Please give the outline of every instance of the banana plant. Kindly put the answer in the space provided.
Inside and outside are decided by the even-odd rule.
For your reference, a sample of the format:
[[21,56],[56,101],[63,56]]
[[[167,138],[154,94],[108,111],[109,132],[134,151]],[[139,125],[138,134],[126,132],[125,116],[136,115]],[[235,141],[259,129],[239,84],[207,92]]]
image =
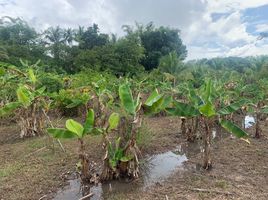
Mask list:
[[[69,114],[72,111],[79,111],[80,108],[82,112],[83,111],[87,111],[88,110],[88,106],[87,105],[91,97],[89,94],[88,90],[90,90],[87,88],[78,88],[74,89],[61,89],[58,93],[54,93],[50,95],[53,101],[52,104],[53,107],[59,109],[65,116],[65,114]],[[81,112],[84,114],[82,118],[86,118],[86,113]]]
[[86,153],[85,148],[84,139],[86,135],[92,135],[100,132],[98,128],[94,126],[95,119],[94,114],[94,110],[90,109],[87,114],[87,116],[86,120],[84,124],[82,124],[72,119],[69,119],[66,121],[65,128],[48,128],[47,131],[51,136],[57,139],[77,139],[79,143],[80,146],[79,155],[81,166],[81,179],[84,181],[90,181],[91,177],[89,166],[89,159],[87,154]]
[[10,73],[7,67],[10,65],[7,65],[7,66],[0,62],[0,89],[1,87],[0,94],[0,106],[2,106],[7,103],[14,101],[15,101],[16,97],[16,92],[15,92],[19,82],[20,77],[16,74],[14,74]]
[[[126,170],[120,170],[120,166],[116,166],[119,170],[118,174],[122,175],[123,174],[127,175],[133,178],[137,178],[139,173],[138,162],[139,164],[138,158],[138,154],[140,153],[139,149],[136,144],[136,139],[137,131],[141,125],[142,122],[141,117],[141,107],[142,103],[140,99],[140,94],[138,94],[134,101],[133,95],[128,83],[119,85],[119,91],[120,105],[122,109],[122,114],[124,119],[126,119],[128,128],[126,129],[127,133],[123,133],[121,140],[120,138],[121,144],[122,154],[126,158],[132,158],[125,160],[124,164]],[[110,170],[106,170],[103,174],[103,179],[107,180],[113,178],[114,174],[114,170],[115,166],[112,166]],[[106,142],[107,154],[109,151],[110,143],[107,139]],[[114,121],[110,116],[109,121]],[[112,149],[110,147],[110,155],[112,155],[111,152]],[[117,161],[116,164],[120,164]],[[114,149],[119,149],[118,143],[118,148]],[[115,118],[115,116],[112,117]]]
[[112,170],[116,170],[117,165],[118,167],[119,162],[126,162],[130,160],[131,159],[125,156],[124,155],[123,148],[120,147],[120,142],[121,138],[119,136],[116,140],[115,145],[115,147],[113,146],[111,142],[109,142],[108,149],[109,158],[109,162],[110,166],[114,169]]
[[17,74],[20,79],[21,83],[18,84],[19,86],[16,91],[17,97],[17,101],[8,103],[0,108],[0,116],[13,114],[20,119],[18,120],[19,124],[21,133],[20,134],[21,137],[30,137],[42,134],[44,129],[45,119],[44,112],[46,112],[48,107],[47,101],[47,97],[45,93],[45,87],[36,88],[37,79],[32,66],[28,67],[26,73],[19,70],[13,66],[7,70],[13,72]]
[[119,165],[123,162],[127,162],[129,160],[125,159],[127,158],[124,154],[123,148],[120,146],[120,142],[121,138],[116,135],[112,135],[113,136],[109,137],[111,134],[110,133],[114,131],[118,126],[120,121],[120,117],[118,113],[112,113],[109,117],[107,126],[102,128],[103,141],[103,146],[105,150],[105,154],[103,158],[103,167],[101,177],[102,180],[110,180],[120,175]]
[[126,127],[122,133],[121,142],[123,151],[123,155],[128,159],[123,162],[124,167],[120,167],[122,174],[126,174],[128,176],[132,178],[137,178],[139,175],[139,162],[140,152],[139,148],[136,143],[136,139],[138,131],[142,125],[143,114],[154,114],[159,112],[169,105],[171,98],[165,98],[163,95],[159,94],[158,90],[154,90],[144,103],[142,102],[141,97],[139,92],[134,98],[132,92],[128,83],[124,83],[119,86],[119,92],[120,104],[122,111],[122,115],[123,115],[122,119],[126,119]]
[[216,111],[215,105],[217,97],[213,93],[214,89],[211,80],[208,80],[204,86],[204,87],[200,88],[199,93],[200,94],[195,96],[200,100],[201,100],[199,104],[193,104],[175,101],[173,103],[173,107],[167,108],[166,107],[166,111],[172,115],[183,117],[196,117],[198,116],[200,120],[200,124],[204,130],[203,135],[204,148],[203,165],[204,169],[212,169],[211,152],[212,128],[217,120],[221,126],[227,131],[239,138],[241,138],[249,142],[247,139],[248,135],[246,132],[230,121],[223,118],[226,115],[228,115],[236,111],[248,102],[243,100],[236,102],[224,107],[220,108]]
[[93,82],[91,83],[93,88],[91,92],[92,94],[92,98],[90,102],[91,105],[94,109],[96,111],[97,121],[96,123],[100,126],[104,126],[105,123],[108,117],[105,113],[109,113],[109,109],[113,106],[114,102],[114,97],[112,91],[100,85],[101,84],[103,80],[99,80],[98,82]]
[[254,83],[249,85],[244,86],[242,92],[243,92],[245,97],[248,99],[249,103],[247,106],[248,112],[253,114],[255,117],[256,122],[255,125],[255,133],[254,137],[256,138],[260,138],[262,130],[260,126],[261,115],[266,114],[268,114],[267,95],[268,90],[267,83],[265,80],[259,80]]

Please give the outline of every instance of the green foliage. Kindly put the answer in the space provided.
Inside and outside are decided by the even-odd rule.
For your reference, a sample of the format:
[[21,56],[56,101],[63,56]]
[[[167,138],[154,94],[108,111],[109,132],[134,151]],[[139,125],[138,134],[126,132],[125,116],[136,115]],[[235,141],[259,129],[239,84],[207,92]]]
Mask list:
[[160,60],[159,66],[158,67],[160,71],[171,74],[175,75],[180,73],[185,69],[185,65],[183,64],[175,51],[171,51],[168,55],[163,56]]
[[63,139],[76,138],[78,137],[77,134],[74,133],[66,129],[62,129],[56,128],[58,129],[50,128],[46,130],[48,131],[48,133],[53,137],[59,139]]
[[268,106],[266,106],[262,108],[260,112],[263,113],[268,114]]
[[66,122],[65,127],[66,125],[66,129],[56,128],[51,128],[47,129],[48,132],[52,137],[57,138],[77,138],[82,139],[85,135],[90,134],[94,134],[99,131],[94,126],[94,121],[95,123],[94,116],[94,112],[91,108],[88,112],[85,124],[83,125],[76,121],[72,119],[68,119]]
[[32,68],[31,67],[28,71],[28,75],[30,79],[30,80],[34,85],[36,83],[37,79]]
[[87,133],[92,131],[94,127],[95,118],[94,114],[94,110],[92,109],[90,109],[87,114],[86,120],[84,126],[84,132],[82,133]]
[[214,117],[212,116],[216,115],[215,107],[214,106],[211,102],[208,102],[204,105],[200,106],[199,110],[201,114],[207,117]]
[[174,50],[180,59],[184,59],[187,54],[186,46],[183,44],[179,34],[181,32],[177,29],[172,29],[167,27],[163,27],[155,28],[152,22],[143,27],[142,25],[137,25],[137,30],[133,32],[129,26],[125,26],[125,29],[129,36],[130,37],[136,34],[140,38],[141,42],[145,49],[145,56],[140,63],[144,66],[146,70],[151,70],[159,65],[159,61],[161,57],[167,55]]
[[20,59],[26,59],[35,62],[39,59],[46,57],[44,54],[45,53],[43,45],[41,43],[37,44],[38,36],[37,32],[24,21],[21,18],[2,17],[2,20],[0,20],[0,61],[5,61],[16,65],[20,65]]
[[161,95],[159,94],[157,89],[155,89],[148,98],[144,104],[147,106],[151,106],[158,101],[159,101],[160,97],[161,99],[163,95]]
[[0,46],[0,61],[7,61],[9,58],[7,50],[3,47]]
[[68,119],[66,122],[66,125],[65,125],[67,129],[68,130],[74,133],[80,138],[82,138],[84,130],[84,127],[78,122],[72,119]]
[[200,115],[200,112],[194,107],[188,104],[175,101],[173,102],[174,104],[174,108],[166,108],[166,111],[172,115],[183,117],[192,117]]
[[124,152],[122,148],[120,148],[120,143],[121,139],[122,138],[118,137],[115,142],[115,143],[114,147],[111,142],[109,143],[108,147],[108,151],[109,163],[113,170],[114,169],[118,166],[118,165],[120,161],[122,162],[126,162],[132,159],[133,158],[124,155]]
[[135,103],[133,98],[131,90],[128,84],[123,84],[119,86],[119,95],[121,102],[122,105],[124,109],[128,114],[135,115],[136,111]]
[[17,89],[17,93],[18,101],[26,107],[30,105],[32,100],[31,94],[28,89],[24,86],[22,86]]
[[228,115],[238,110],[248,102],[249,101],[244,100],[240,100],[240,101],[233,103],[219,110],[218,113],[221,115]]
[[79,28],[76,32],[76,40],[79,44],[79,48],[84,49],[91,49],[97,46],[103,46],[109,42],[109,35],[107,34],[99,33],[99,28],[97,24],[93,24],[93,26],[88,27],[85,31],[85,28],[83,27],[79,27]]
[[112,113],[109,118],[108,120],[109,124],[108,131],[115,129],[116,129],[119,123],[120,119],[120,117],[118,113]]
[[22,103],[16,102],[13,102],[5,104],[3,107],[0,107],[0,117],[2,117],[8,115],[18,108],[21,104]]
[[243,138],[248,136],[247,133],[231,122],[227,120],[221,119],[220,122],[221,126],[227,130],[229,132],[233,134],[237,137],[239,138]]
[[55,93],[51,96],[54,100],[54,106],[60,108],[64,109],[65,108],[75,108],[85,104],[89,101],[90,97],[88,93],[84,92],[80,92],[80,91],[76,89],[76,90],[69,89],[67,90],[63,89],[58,92],[60,93]]
[[124,75],[129,74],[131,75],[136,74],[143,69],[139,62],[144,57],[143,51],[143,47],[134,41],[127,39],[119,39],[116,43],[112,44],[108,44],[104,46],[96,46],[89,50],[85,50],[80,52],[75,60],[75,64],[81,67],[81,69],[85,69],[89,68],[91,69],[104,71],[107,70],[111,71],[117,75]]
[[48,93],[59,92],[62,88],[63,90],[63,83],[62,81],[57,74],[43,73],[40,76],[39,74],[38,80],[37,87],[45,86]]

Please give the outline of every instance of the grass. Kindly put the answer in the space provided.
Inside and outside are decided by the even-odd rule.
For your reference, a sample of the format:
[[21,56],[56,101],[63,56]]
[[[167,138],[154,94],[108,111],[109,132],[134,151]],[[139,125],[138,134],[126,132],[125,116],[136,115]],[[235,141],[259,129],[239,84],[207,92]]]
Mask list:
[[141,128],[139,130],[137,136],[137,144],[139,147],[145,149],[143,148],[148,148],[153,138],[153,135],[151,130],[148,126],[147,124],[143,124]]
[[14,162],[16,163],[8,164],[4,166],[0,169],[0,179],[10,176],[14,174],[20,170],[21,170],[21,169],[23,166],[23,164],[19,162]]
[[228,182],[224,180],[217,180],[215,184],[215,185],[217,188],[226,189],[228,188]]

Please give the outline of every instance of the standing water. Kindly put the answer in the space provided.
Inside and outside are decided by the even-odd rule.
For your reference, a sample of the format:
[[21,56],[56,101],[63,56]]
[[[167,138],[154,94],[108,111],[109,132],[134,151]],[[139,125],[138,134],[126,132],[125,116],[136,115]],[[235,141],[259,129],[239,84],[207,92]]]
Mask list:
[[162,154],[158,154],[150,157],[146,159],[142,168],[143,169],[141,179],[140,181],[129,182],[123,181],[113,181],[88,188],[88,190],[86,194],[81,192],[81,184],[79,179],[71,180],[69,181],[69,185],[62,190],[57,193],[54,200],[77,200],[87,194],[92,193],[95,194],[89,199],[91,200],[108,199],[110,192],[116,193],[120,193],[125,194],[123,193],[139,190],[145,191],[146,187],[148,187],[156,183],[164,180],[169,177],[172,173],[178,169],[182,169],[183,162],[187,161],[187,158],[185,154],[181,155],[178,155],[170,151]]

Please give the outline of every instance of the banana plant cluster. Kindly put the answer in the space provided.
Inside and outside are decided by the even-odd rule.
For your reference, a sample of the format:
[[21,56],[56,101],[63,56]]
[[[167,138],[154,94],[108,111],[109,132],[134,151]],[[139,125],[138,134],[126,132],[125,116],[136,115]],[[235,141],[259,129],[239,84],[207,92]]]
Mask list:
[[121,174],[124,174],[132,178],[138,178],[140,173],[139,167],[139,163],[140,151],[138,146],[136,142],[138,132],[142,125],[143,118],[144,114],[155,114],[163,110],[171,102],[171,98],[166,98],[155,89],[146,100],[142,100],[140,93],[136,94],[133,98],[133,93],[130,88],[129,83],[119,85],[119,90],[120,106],[122,110],[123,120],[124,118],[126,123],[126,127],[120,134],[120,139],[118,139],[116,147],[120,147],[120,152],[122,149],[123,162],[121,158],[120,166],[118,166]]
[[173,106],[165,109],[166,111],[172,115],[187,118],[192,118],[197,117],[200,119],[200,123],[199,127],[204,129],[202,138],[204,142],[204,157],[203,155],[204,161],[203,166],[205,169],[209,169],[212,167],[211,152],[212,128],[217,121],[225,130],[239,138],[245,138],[249,137],[247,133],[232,122],[228,120],[226,120],[224,116],[228,115],[236,111],[248,102],[243,100],[236,102],[224,107],[216,109],[215,105],[217,101],[214,93],[215,89],[213,88],[212,81],[208,80],[204,86],[204,87],[199,89],[199,95],[193,90],[190,91],[192,101],[188,103],[176,101],[173,101]]
[[260,138],[262,130],[260,126],[261,116],[263,115],[267,115],[268,113],[267,95],[268,91],[267,83],[263,80],[259,80],[254,83],[249,85],[245,85],[241,90],[242,94],[248,99],[247,109],[248,113],[249,113],[255,116],[255,122],[256,120],[255,127],[255,133],[254,137],[256,138]]
[[[100,179],[104,181],[124,176],[132,178],[136,178],[140,175],[139,164],[140,151],[136,143],[136,139],[139,128],[142,126],[142,120],[143,114],[151,114],[159,112],[169,105],[171,98],[166,98],[155,90],[152,93],[143,104],[139,93],[133,99],[133,94],[128,83],[126,83],[119,86],[120,109],[121,108],[120,114],[116,112],[112,112],[105,123],[101,126],[98,124],[93,109],[89,109],[85,123],[83,125],[72,119],[66,120],[66,128],[62,129],[56,128],[52,128],[48,129],[48,133],[53,137],[58,139],[61,138],[73,138],[78,139],[80,146],[80,151],[79,155],[81,162],[81,174],[82,180],[88,181],[91,179],[92,175],[89,168],[89,159],[87,154],[86,154],[84,142],[84,137],[89,134],[102,134],[103,140],[103,146],[105,151],[103,159],[103,165]],[[122,132],[120,128],[122,120],[126,120],[127,128]]]
[[[53,103],[52,107],[59,110],[63,115],[64,115],[75,112],[76,115],[79,111],[79,109],[84,110],[88,110],[87,104],[91,98],[91,96],[89,93],[89,89],[85,87],[84,88],[68,89],[61,89],[58,93],[54,93],[50,95],[52,100],[53,100]],[[84,117],[85,118],[86,116],[86,112]]]
[[36,88],[37,79],[32,66],[27,68],[26,73],[19,70],[13,67],[8,69],[16,73],[22,80],[18,87],[16,91],[17,100],[13,102],[9,102],[0,108],[0,116],[5,116],[14,113],[18,119],[18,125],[19,123],[21,133],[20,134],[21,137],[30,137],[42,134],[44,129],[45,119],[44,115],[48,107],[47,98],[45,94],[45,87]]

